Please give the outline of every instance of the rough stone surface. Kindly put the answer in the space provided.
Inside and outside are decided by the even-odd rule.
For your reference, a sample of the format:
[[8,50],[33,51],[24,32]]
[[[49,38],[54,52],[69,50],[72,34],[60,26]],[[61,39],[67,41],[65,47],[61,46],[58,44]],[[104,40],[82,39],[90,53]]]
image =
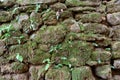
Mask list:
[[108,80],[112,78],[111,69],[110,65],[102,65],[104,66],[100,66],[96,68],[96,75],[102,78],[103,79],[108,79]]
[[77,68],[73,69],[72,74],[72,80],[85,80],[83,79],[90,80],[95,80],[95,79],[90,68],[91,67],[85,66],[84,66]]
[[107,14],[107,21],[112,25],[116,25],[120,24],[120,12],[116,12],[118,13]]
[[64,80],[70,80],[71,79],[69,71],[68,72],[67,68],[62,68],[58,69],[50,69],[46,74],[46,75],[45,79],[48,80],[61,80],[59,79]]
[[80,32],[80,28],[78,22],[77,22],[73,19],[66,19],[64,22],[65,26],[72,32]]
[[12,14],[10,12],[4,11],[0,11],[0,22],[7,22],[11,20],[12,20]]
[[120,60],[114,60],[114,64],[113,64],[116,69],[120,69]]
[[113,42],[112,45],[112,49],[113,53],[112,51],[113,57],[113,59],[120,58],[120,52],[119,54],[120,50],[120,42],[119,41],[117,42]]
[[119,72],[120,66],[120,0],[0,0],[0,80],[120,80],[120,70]]
[[37,43],[42,43],[49,44],[47,43],[52,44],[56,44],[62,41],[64,37],[66,34],[66,30],[65,26],[61,25],[56,25],[58,26],[49,26],[44,29],[40,28],[38,32],[37,31],[35,38],[34,36],[34,41],[39,42]]

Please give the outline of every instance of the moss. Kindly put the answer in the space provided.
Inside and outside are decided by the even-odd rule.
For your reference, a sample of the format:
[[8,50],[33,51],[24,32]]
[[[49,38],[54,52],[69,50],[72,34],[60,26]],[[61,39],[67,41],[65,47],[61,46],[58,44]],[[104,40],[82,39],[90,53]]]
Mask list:
[[95,41],[96,36],[99,36],[97,34],[89,33],[74,33],[72,32],[68,34],[67,33],[66,40],[73,40],[71,41],[75,40],[79,40],[90,41]]
[[92,72],[90,68],[86,66],[81,66],[83,67],[75,68],[73,69],[72,74],[72,80],[95,80],[92,74]]
[[11,46],[9,50],[10,54],[8,55],[8,59],[11,60],[15,60],[16,58],[17,53],[19,53],[23,58],[23,62],[28,62],[29,59],[33,52],[33,47],[32,49],[31,43],[27,43],[23,45],[19,45]]
[[12,14],[10,12],[2,11],[1,10],[0,17],[0,22],[6,22],[11,20],[12,18]]
[[112,56],[112,55],[109,51],[101,50],[98,49],[98,50],[93,51],[92,55],[91,56],[92,61],[96,61],[99,62],[99,60],[103,62],[110,61],[110,60]]
[[24,64],[19,62],[14,62],[13,64],[12,62],[11,68],[13,72],[18,73],[22,73],[28,71],[28,67]]
[[81,21],[84,22],[101,22],[102,21],[102,17],[103,15],[99,13],[95,12],[92,13],[86,14],[85,14],[81,16]]
[[86,1],[74,0],[66,0],[66,2],[65,2],[67,6],[98,6],[100,4],[98,3],[94,3],[91,1]]
[[34,37],[34,41],[38,42],[36,43],[47,44],[56,44],[62,41],[64,38],[66,34],[66,30],[67,31],[65,27],[66,26],[64,26],[60,24],[61,25],[51,26],[46,26],[48,27],[43,30],[44,29],[40,29],[37,33],[35,39]]
[[47,9],[49,10],[45,11],[43,15],[42,14],[43,21],[47,20],[51,15],[55,15],[56,13],[52,10]]
[[60,51],[59,49],[57,53],[53,53],[52,58],[52,60],[54,60],[58,63],[62,63],[63,61],[59,58],[63,57],[66,57],[67,58],[67,62],[73,65],[74,66],[78,66],[85,65],[86,61],[89,59],[92,52],[93,47],[88,43],[83,41],[67,41],[62,44],[62,48]]
[[[71,78],[70,74],[67,68],[65,67],[58,69],[49,69],[45,76],[45,80],[51,80],[49,79],[54,80],[70,80]],[[57,74],[57,75],[56,76],[56,74]]]
[[45,59],[49,59],[50,58],[50,54],[42,51],[39,49],[35,49],[34,52],[34,54],[30,57],[29,62],[32,64],[43,64],[43,62]]

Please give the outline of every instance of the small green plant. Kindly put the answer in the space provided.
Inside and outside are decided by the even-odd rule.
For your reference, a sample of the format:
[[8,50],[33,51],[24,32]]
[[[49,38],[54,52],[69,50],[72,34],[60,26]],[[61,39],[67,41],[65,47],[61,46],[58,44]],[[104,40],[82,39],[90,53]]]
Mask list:
[[12,37],[16,39],[17,39],[18,44],[21,44],[21,40],[25,38],[22,34],[20,37]]
[[11,36],[10,32],[13,30],[13,26],[11,24],[7,26],[3,26],[0,28],[0,32],[2,35],[1,34],[0,39],[6,39]]
[[99,57],[98,62],[99,64],[102,63],[101,59]]
[[111,65],[111,68],[114,69],[115,69],[115,67]]
[[45,15],[43,18],[43,20],[47,20],[49,18],[50,14],[53,14],[53,11],[51,11],[51,8],[48,8],[45,12],[44,10],[41,14],[43,15],[44,13]]
[[36,28],[35,24],[36,24],[35,20],[31,18],[30,21],[31,25],[30,23],[30,29],[35,30],[35,26]]
[[71,64],[68,60],[67,57],[64,56],[60,57],[61,61],[63,62],[56,65],[55,64],[55,68],[60,68],[64,66],[66,66],[70,68],[70,70],[72,66]]
[[40,4],[36,4],[36,7],[35,12],[37,13],[39,10],[41,6]]
[[106,51],[110,51],[112,49],[110,48],[105,48]]
[[49,52],[51,53],[55,51],[56,53],[57,51],[62,49],[62,45],[61,44],[57,44],[59,45],[51,46]]
[[49,58],[44,60],[43,59],[43,63],[46,63],[45,68],[46,72],[48,70],[52,63],[50,59]]
[[18,61],[23,62],[23,57],[18,53],[17,52],[16,58]]
[[15,14],[18,9],[20,8],[18,7],[17,7],[13,9],[12,14]]
[[97,43],[93,43],[93,46],[98,47],[99,45]]

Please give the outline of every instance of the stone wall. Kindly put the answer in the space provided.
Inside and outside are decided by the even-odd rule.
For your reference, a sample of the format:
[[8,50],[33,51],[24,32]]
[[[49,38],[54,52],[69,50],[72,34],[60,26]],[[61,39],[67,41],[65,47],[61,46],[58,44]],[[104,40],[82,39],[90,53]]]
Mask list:
[[120,80],[120,0],[80,0],[0,0],[0,80]]

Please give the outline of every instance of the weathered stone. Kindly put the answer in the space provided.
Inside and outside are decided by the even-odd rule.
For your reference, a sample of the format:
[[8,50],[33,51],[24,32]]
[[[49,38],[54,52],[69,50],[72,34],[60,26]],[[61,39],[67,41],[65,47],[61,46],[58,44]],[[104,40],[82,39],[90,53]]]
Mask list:
[[102,34],[108,34],[109,32],[109,30],[107,26],[102,24],[94,23],[84,23],[86,24],[82,24],[84,25],[80,27],[83,27],[85,33],[96,33],[99,34],[97,33]]
[[119,60],[114,60],[113,67],[114,65],[115,69],[120,69],[120,60],[118,59]]
[[81,22],[87,22],[85,23],[91,22],[95,22],[100,23],[102,21],[102,17],[104,17],[104,15],[97,12],[92,12],[94,13],[84,14],[77,14],[75,17],[76,20],[81,20]]
[[120,24],[120,12],[116,12],[118,13],[107,14],[107,21],[112,25],[116,25]]
[[20,25],[22,22],[22,21],[26,20],[30,19],[29,18],[28,14],[24,13],[23,13],[19,15],[18,22]]
[[102,5],[102,3],[100,6],[96,8],[96,12],[97,11],[101,13],[105,13],[106,11],[106,5]]
[[50,4],[56,2],[58,0],[17,0],[16,2],[19,4],[23,5],[34,4],[39,4],[37,3],[41,4],[39,3],[45,3]]
[[[9,60],[5,58],[2,56],[0,58],[0,65],[9,63]],[[4,55],[6,54],[5,52]]]
[[[93,46],[90,44],[86,42],[80,41],[70,41],[68,40],[62,44],[60,48],[62,49],[53,52],[54,54],[52,56],[52,60],[55,61],[56,61],[56,63],[66,64],[67,65],[70,64],[74,66],[80,66],[85,65],[85,64],[90,58],[92,52]],[[62,60],[61,57],[66,57],[67,59],[66,60]],[[89,49],[88,47],[89,45]],[[67,61],[67,64],[66,63]]]
[[41,50],[46,52],[49,51],[50,45],[51,44],[39,44],[38,46],[40,50],[41,48]]
[[118,4],[111,4],[109,5],[108,3],[107,7],[107,11],[108,13],[119,12],[120,10],[120,5]]
[[19,31],[13,31],[9,32],[10,37],[9,35],[7,38],[8,39],[5,39],[6,46],[7,45],[16,44],[20,44],[24,42],[28,39],[28,35],[24,34],[23,34]]
[[[96,43],[97,45],[102,47],[106,47],[111,45],[111,39],[104,36],[100,36],[102,35],[96,37],[95,45]],[[97,47],[96,45],[95,47]],[[94,44],[94,43],[93,42],[93,44]]]
[[112,39],[118,41],[120,40],[120,25],[116,25],[118,26],[113,26],[112,29],[112,34],[113,32]]
[[81,66],[83,67],[75,68],[73,69],[72,74],[72,80],[95,80],[95,79],[90,68],[91,67],[85,66]]
[[64,24],[68,29],[69,31],[74,32],[80,32],[80,27],[78,23],[79,22],[77,22],[73,19],[67,19],[63,22]]
[[67,10],[65,11],[64,11],[60,14],[60,18],[64,19],[63,20],[70,17],[73,17],[73,15],[71,11]]
[[109,65],[104,65],[102,66],[98,66],[95,71],[96,71],[96,74],[97,76],[103,78],[101,79],[106,79],[110,80],[112,77],[112,76],[111,72],[112,74],[111,70],[111,66]]
[[32,12],[30,16],[30,19],[25,19],[20,23],[23,28],[23,30],[25,33],[29,33],[33,31],[37,30],[42,23],[42,19],[40,13],[36,13]]
[[95,41],[98,35],[99,38],[99,35],[91,33],[86,34],[88,33],[79,33],[69,32],[71,33],[67,34],[66,39],[72,41],[70,40],[74,41],[72,40],[78,40],[91,41]]
[[120,79],[120,75],[114,75],[113,78],[113,80],[119,80]]
[[53,10],[59,11],[57,10],[63,9],[63,10],[67,9],[66,5],[62,3],[56,3],[50,6]]
[[[39,3],[40,7],[41,8],[37,9],[37,5],[26,5],[17,7],[17,10],[16,11],[29,13],[36,12],[40,12],[44,10],[48,9],[48,5],[46,4],[40,4]],[[13,10],[14,10],[14,9],[13,8]]]
[[53,25],[57,24],[57,20],[56,13],[55,11],[48,9],[44,12],[43,13],[42,18],[44,22],[44,24],[49,25]]
[[9,75],[0,75],[0,80],[8,80],[12,79],[12,75],[8,74]]
[[[66,67],[62,67],[64,68],[56,69],[49,69],[45,76],[45,80],[70,80],[71,78],[70,73]],[[57,75],[56,76],[56,74],[57,74]]]
[[120,58],[120,42],[118,41],[114,42],[112,44],[112,49],[113,59]]
[[39,49],[35,49],[34,51],[34,55],[31,54],[29,57],[30,57],[29,62],[29,63],[37,65],[40,64],[42,64],[45,59],[48,59],[52,56],[47,52],[45,52]]
[[0,76],[0,80],[28,80],[28,76],[25,72],[24,74],[9,74]]
[[41,28],[40,29],[36,34],[34,38],[34,42],[35,41],[39,43],[52,44],[56,44],[62,41],[64,38],[66,34],[66,30],[65,26],[61,25],[58,25],[54,26],[47,26],[47,28],[42,29],[44,26]]
[[12,76],[12,80],[28,80],[28,76],[25,72],[24,74],[13,74]]
[[109,51],[106,51],[102,49],[97,49],[94,51],[93,52],[91,56],[91,58],[94,62],[95,61],[99,62],[99,60],[102,62],[107,62],[108,60],[108,63],[111,59],[112,55]]
[[6,49],[5,48],[5,42],[1,40],[0,41],[0,57]]
[[42,78],[45,72],[44,66],[30,66],[29,73],[30,71],[30,79],[28,80],[40,80],[41,76]]
[[0,3],[0,8],[10,7],[14,5],[15,4],[15,0],[2,0],[4,1],[1,0]]
[[7,22],[11,20],[12,20],[12,14],[10,12],[4,11],[0,11],[0,22]]
[[95,11],[96,9],[97,8],[89,7],[74,7],[67,9],[74,12],[78,12],[89,11]]
[[10,60],[16,60],[17,53],[19,53],[19,55],[23,57],[23,62],[28,62],[29,58],[30,56],[31,58],[32,50],[32,44],[30,42],[29,44],[27,43],[23,45],[15,45],[10,47],[9,50],[9,55],[6,57]]
[[11,64],[1,65],[0,67],[1,71],[0,72],[3,73],[23,73],[27,71],[28,71],[28,66],[25,64],[19,62],[15,62]]
[[67,6],[99,6],[100,3],[98,1],[98,3],[90,1],[86,1],[74,0],[75,1],[71,0],[66,0],[65,2]]
[[[90,66],[94,66],[98,65],[98,62],[96,61],[92,61],[91,59],[87,61],[86,64]],[[100,62],[99,64],[101,64]]]

